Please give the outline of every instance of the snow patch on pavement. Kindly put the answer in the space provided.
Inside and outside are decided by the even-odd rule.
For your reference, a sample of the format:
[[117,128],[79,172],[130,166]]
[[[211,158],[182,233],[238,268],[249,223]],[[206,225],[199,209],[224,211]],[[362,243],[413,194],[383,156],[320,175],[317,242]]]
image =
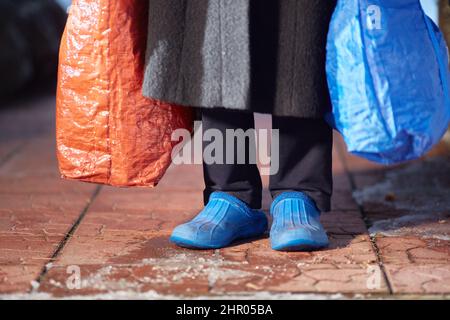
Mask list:
[[199,257],[198,254],[190,253],[184,253],[182,254],[176,254],[172,256],[161,258],[153,258],[141,260],[143,265],[151,265],[158,273],[158,278],[153,280],[155,282],[161,282],[165,283],[170,282],[179,282],[187,278],[199,277],[204,276],[208,278],[209,286],[213,286],[218,280],[224,280],[241,278],[253,275],[248,272],[231,268],[234,266],[239,266],[246,262],[237,262],[224,260],[223,257],[216,253],[211,257]]
[[371,236],[379,235],[388,236],[403,236],[414,235],[423,238],[427,238],[450,241],[450,225],[448,219],[448,215],[438,214],[412,214],[392,219],[388,219],[377,221],[368,229]]
[[[450,160],[446,157],[435,157],[437,158],[427,159],[420,162],[415,162],[405,167],[388,171],[385,176],[384,180],[370,186],[354,191],[353,196],[359,205],[363,205],[369,203],[375,203],[398,210],[406,210],[415,212],[442,211],[450,209]],[[393,199],[386,198],[387,195],[392,195]]]
[[[197,279],[207,279],[209,287],[213,287],[217,281],[224,281],[243,278],[254,275],[252,273],[238,269],[248,262],[242,262],[226,261],[221,255],[216,253],[209,257],[202,257],[195,253],[176,254],[167,256],[160,258],[152,258],[144,259],[138,263],[127,265],[118,264],[105,266],[88,274],[80,279],[80,289],[97,290],[115,293],[116,292],[127,291],[139,292],[144,290],[145,286],[158,284],[181,283],[186,280]],[[132,272],[133,268],[146,267],[150,267],[148,276],[140,277],[136,277],[130,276],[125,278],[121,276],[121,272],[128,271]],[[66,289],[66,284],[50,278],[48,284],[56,288]]]
[[424,238],[432,238],[442,240],[450,240],[450,162],[448,157],[437,157],[413,163],[407,166],[389,171],[385,175],[384,179],[378,183],[357,190],[352,194],[358,204],[364,207],[370,204],[372,208],[379,206],[389,212],[388,210],[405,212],[404,216],[374,222],[369,231],[372,236],[378,234],[386,236],[405,236],[412,235]]

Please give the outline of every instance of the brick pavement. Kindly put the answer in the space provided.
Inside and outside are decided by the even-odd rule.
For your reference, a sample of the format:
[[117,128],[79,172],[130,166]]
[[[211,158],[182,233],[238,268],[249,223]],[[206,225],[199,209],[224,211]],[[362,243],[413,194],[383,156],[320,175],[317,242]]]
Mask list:
[[[333,211],[321,216],[332,243],[328,249],[307,253],[284,253],[271,251],[267,236],[219,250],[197,251],[178,248],[167,241],[171,228],[196,214],[202,205],[202,173],[199,165],[173,166],[156,189],[121,189],[59,179],[54,149],[54,97],[50,96],[20,102],[0,111],[0,298],[144,298],[159,299],[175,297],[276,298],[331,298],[366,297],[373,298],[422,297],[447,298],[450,294],[450,158],[447,148],[441,146],[422,160],[388,168],[375,165],[346,153],[344,144],[337,135],[335,141],[333,171],[335,179]],[[72,288],[73,272],[80,270],[81,289]],[[266,212],[271,200],[267,192],[263,195]],[[267,117],[261,120],[262,125],[266,125]]]

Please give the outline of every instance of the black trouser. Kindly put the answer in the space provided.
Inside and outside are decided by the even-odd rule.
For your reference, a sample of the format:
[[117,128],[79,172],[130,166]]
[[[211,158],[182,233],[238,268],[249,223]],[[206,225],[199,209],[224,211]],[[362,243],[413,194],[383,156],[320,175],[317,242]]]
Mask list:
[[[329,211],[332,188],[332,129],[322,119],[309,119],[272,116],[272,129],[279,129],[279,169],[277,173],[270,176],[269,189],[273,198],[284,191],[301,191],[311,197],[321,211]],[[262,192],[262,184],[259,172],[254,160],[249,157],[254,154],[248,151],[256,146],[250,143],[250,139],[246,139],[245,150],[237,150],[239,144],[235,143],[234,164],[208,164],[204,162],[203,167],[205,184],[204,199],[206,204],[211,193],[215,191],[224,191],[237,197],[245,202],[255,209],[261,208]],[[241,129],[246,130],[254,128],[254,117],[253,113],[235,111],[220,108],[202,109],[203,132],[209,129],[218,129],[222,134],[226,143],[226,129]],[[245,153],[246,160],[244,164],[237,164],[237,153]],[[212,142],[204,141],[203,150]]]

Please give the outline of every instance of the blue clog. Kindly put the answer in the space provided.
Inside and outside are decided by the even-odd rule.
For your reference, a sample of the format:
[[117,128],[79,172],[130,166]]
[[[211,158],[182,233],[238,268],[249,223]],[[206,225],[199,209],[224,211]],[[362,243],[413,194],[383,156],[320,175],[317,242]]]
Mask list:
[[272,249],[280,251],[311,251],[325,247],[329,244],[327,235],[320,222],[320,212],[312,199],[302,192],[284,192],[275,198],[271,206],[270,212],[273,218],[273,222],[270,232],[270,237]]
[[257,237],[262,235],[267,231],[268,225],[267,217],[263,212],[251,209],[247,204],[235,197],[224,192],[214,192],[211,195],[208,203],[202,211],[192,220],[175,228],[170,238],[172,242],[182,247],[201,249],[213,249],[226,247],[236,240]]

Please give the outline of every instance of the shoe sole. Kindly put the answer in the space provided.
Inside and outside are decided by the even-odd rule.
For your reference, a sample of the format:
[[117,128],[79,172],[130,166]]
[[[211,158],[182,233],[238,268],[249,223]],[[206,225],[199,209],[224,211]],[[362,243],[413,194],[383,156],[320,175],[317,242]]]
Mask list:
[[178,246],[185,248],[192,249],[217,249],[223,247],[223,245],[221,244],[213,244],[209,245],[201,244],[195,242],[188,239],[183,238],[174,236],[171,236],[169,240]]
[[278,251],[304,251],[306,252],[310,251],[314,251],[328,247],[329,243],[320,243],[311,241],[299,240],[293,240],[286,243],[277,245],[272,245],[272,249]]

